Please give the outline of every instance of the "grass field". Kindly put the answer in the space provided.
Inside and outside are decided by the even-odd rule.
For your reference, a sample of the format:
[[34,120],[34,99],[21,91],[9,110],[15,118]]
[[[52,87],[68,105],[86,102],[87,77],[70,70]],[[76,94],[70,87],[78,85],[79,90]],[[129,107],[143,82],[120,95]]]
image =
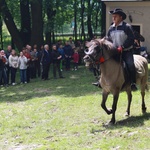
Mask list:
[[[50,80],[46,81],[41,81],[41,79],[35,79],[31,81],[31,83],[22,85],[10,86],[6,88],[2,87],[0,89],[0,150],[150,150],[150,145],[149,141],[150,137],[150,96],[149,92],[146,92],[146,98],[147,114],[143,115],[142,116],[141,105],[140,91],[134,92],[133,95],[133,99],[131,107],[131,116],[128,118],[124,117],[127,104],[126,94],[124,92],[120,94],[116,116],[117,123],[113,126],[107,127],[103,125],[110,120],[111,116],[109,116],[104,112],[100,106],[101,100],[101,90],[90,84],[95,80],[93,74],[83,66],[80,66],[79,71],[62,72],[66,79],[53,79],[50,73]],[[110,95],[107,102],[107,106],[111,108],[112,100],[112,95]],[[17,82],[19,82],[19,78],[17,78]]]

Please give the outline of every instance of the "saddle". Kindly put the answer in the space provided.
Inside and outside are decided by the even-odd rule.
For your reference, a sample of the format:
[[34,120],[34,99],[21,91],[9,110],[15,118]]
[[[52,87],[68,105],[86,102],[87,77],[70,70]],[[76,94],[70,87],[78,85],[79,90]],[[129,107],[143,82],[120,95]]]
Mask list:
[[121,63],[123,69],[124,77],[125,81],[122,86],[122,90],[124,88],[126,84],[131,84],[130,75],[129,71],[126,64],[124,60],[122,59],[120,54],[117,54],[113,56],[114,60],[115,60],[119,63]]

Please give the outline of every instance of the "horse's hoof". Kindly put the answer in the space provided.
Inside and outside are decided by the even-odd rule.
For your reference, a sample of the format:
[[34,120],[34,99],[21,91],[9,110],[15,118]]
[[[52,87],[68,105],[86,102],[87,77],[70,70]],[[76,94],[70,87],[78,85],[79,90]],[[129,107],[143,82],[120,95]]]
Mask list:
[[104,124],[103,123],[103,127],[110,127],[114,125],[115,124],[109,122]]
[[109,115],[113,113],[112,109],[109,109],[107,113]]
[[144,108],[142,108],[142,113],[145,114],[146,112],[146,107]]
[[130,115],[127,111],[124,115],[125,117],[129,117]]
[[111,121],[107,123],[106,122],[105,126],[108,127],[112,126],[116,123]]

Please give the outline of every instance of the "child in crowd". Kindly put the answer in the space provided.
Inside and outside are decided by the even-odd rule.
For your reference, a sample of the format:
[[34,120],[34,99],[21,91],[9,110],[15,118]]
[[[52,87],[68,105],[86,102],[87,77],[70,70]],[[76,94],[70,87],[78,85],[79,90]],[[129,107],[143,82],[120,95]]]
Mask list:
[[9,57],[9,65],[11,68],[11,83],[12,85],[16,85],[15,81],[16,77],[16,74],[18,66],[18,57],[15,50],[13,49],[10,56]]
[[27,60],[28,62],[27,58],[23,55],[23,52],[20,52],[20,56],[18,60],[18,64],[20,72],[20,76],[21,84],[23,83],[27,83],[26,71],[27,69]]
[[74,71],[78,70],[79,57],[78,50],[79,49],[75,49],[74,53],[72,57],[73,57],[74,66],[73,70],[76,70]]

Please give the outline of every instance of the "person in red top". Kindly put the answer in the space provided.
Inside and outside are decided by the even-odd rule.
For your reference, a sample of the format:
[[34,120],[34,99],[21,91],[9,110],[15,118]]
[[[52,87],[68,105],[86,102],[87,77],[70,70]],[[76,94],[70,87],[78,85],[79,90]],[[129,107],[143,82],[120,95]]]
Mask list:
[[73,57],[74,66],[73,70],[76,70],[74,71],[78,70],[79,56],[78,51],[79,50],[75,49],[74,53],[72,57]]
[[31,82],[30,81],[30,68],[31,56],[27,49],[24,47],[22,50],[23,54],[27,59],[27,72],[26,70],[27,76],[27,83]]

